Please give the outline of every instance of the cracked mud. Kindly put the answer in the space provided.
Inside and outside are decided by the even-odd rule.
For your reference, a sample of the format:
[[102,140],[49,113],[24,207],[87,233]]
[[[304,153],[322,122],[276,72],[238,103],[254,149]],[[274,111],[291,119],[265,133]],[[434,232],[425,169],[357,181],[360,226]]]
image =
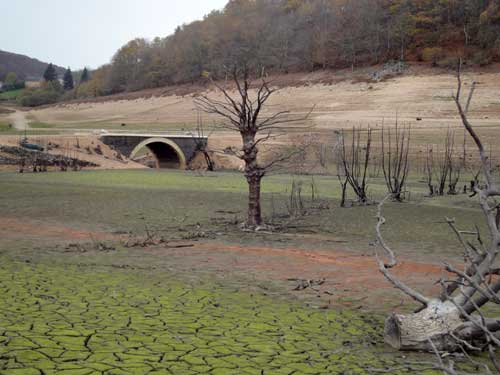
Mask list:
[[0,258],[0,375],[14,375],[69,374],[73,375],[124,374],[211,374],[215,375],[252,374],[365,374],[365,367],[381,367],[395,363],[394,355],[378,353],[374,345],[380,343],[378,320],[355,313],[312,309],[296,303],[258,294],[228,289],[214,282],[185,283],[169,275],[73,266],[28,264]]

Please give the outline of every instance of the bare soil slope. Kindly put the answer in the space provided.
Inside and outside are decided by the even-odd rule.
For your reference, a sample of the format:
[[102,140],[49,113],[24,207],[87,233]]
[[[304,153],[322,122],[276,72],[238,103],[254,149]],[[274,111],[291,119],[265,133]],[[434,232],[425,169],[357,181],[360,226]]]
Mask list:
[[[133,169],[144,168],[144,165],[128,160],[121,160],[117,157],[117,153],[109,147],[103,143],[95,136],[76,137],[67,135],[63,136],[54,135],[48,136],[41,135],[36,137],[28,137],[29,141],[46,147],[50,143],[52,146],[48,152],[53,155],[59,155],[74,158],[92,163],[98,165],[97,169]],[[0,136],[0,144],[8,146],[18,146],[20,137],[15,134],[10,136]],[[0,169],[18,169],[11,166],[4,167],[0,166]]]
[[[287,136],[272,141],[272,146],[302,142],[305,134],[317,133],[317,141],[333,145],[336,129],[358,126],[377,128],[394,125],[397,117],[400,123],[411,124],[416,155],[426,150],[427,145],[441,145],[447,127],[455,129],[461,138],[463,128],[451,97],[456,89],[456,79],[453,73],[414,65],[404,74],[375,82],[370,80],[370,69],[354,73],[340,72],[322,72],[307,74],[293,74],[271,78],[272,84],[282,89],[272,96],[266,109],[268,113],[287,110],[294,116],[302,116],[314,109],[308,119],[302,123],[295,123],[296,129],[288,132]],[[94,133],[97,129],[170,132],[195,128],[198,115],[194,102],[195,96],[207,91],[210,96],[222,100],[221,94],[206,86],[179,86],[118,95],[80,102],[71,102],[28,111],[25,116],[32,121],[49,124],[49,130],[65,131],[81,135]],[[500,144],[500,99],[499,95],[500,79],[500,65],[485,69],[464,72],[464,85],[467,90],[475,80],[478,84],[469,116],[482,137],[487,140],[496,160]],[[209,148],[218,152],[241,143],[238,134],[215,129],[211,134]],[[240,164],[238,160],[216,152],[217,164],[224,168],[238,168]],[[203,115],[207,128],[220,123],[220,118]]]
[[[343,127],[349,124],[370,124],[381,123],[383,119],[389,121],[398,115],[401,121],[415,122],[417,118],[421,118],[420,127],[428,127],[456,125],[458,120],[451,95],[456,86],[456,80],[453,74],[419,67],[412,67],[407,74],[379,82],[370,82],[367,74],[360,76],[341,77],[332,73],[316,73],[289,81],[292,86],[284,87],[272,97],[270,111],[277,108],[287,109],[295,113],[304,113],[314,106],[315,108],[310,120],[318,129],[331,129]],[[160,124],[176,126],[196,123],[197,114],[193,101],[196,91],[202,90],[198,86],[193,93],[186,95],[176,95],[174,91],[156,91],[157,96],[139,98],[140,93],[131,94],[132,100],[125,100],[126,96],[119,96],[116,101],[111,97],[98,102],[91,102],[64,104],[31,111],[30,115],[39,121],[52,124],[116,123]],[[487,70],[465,73],[466,85],[474,80],[479,83],[472,109],[471,116],[478,125],[493,125],[500,114],[500,101],[497,90],[500,86],[500,67],[492,67]],[[285,78],[279,77],[273,81],[279,86],[288,84]],[[144,95],[155,95],[151,91]],[[220,95],[212,93],[216,98]]]

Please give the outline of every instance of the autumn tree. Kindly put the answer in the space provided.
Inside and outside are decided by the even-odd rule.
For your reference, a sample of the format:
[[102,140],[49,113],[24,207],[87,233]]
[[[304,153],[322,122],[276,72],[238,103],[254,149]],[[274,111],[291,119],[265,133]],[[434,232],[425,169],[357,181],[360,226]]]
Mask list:
[[111,67],[108,65],[104,65],[92,72],[90,79],[86,82],[81,83],[77,86],[76,91],[76,96],[79,98],[89,98],[104,95],[111,93],[111,89],[109,83],[109,79]]
[[110,88],[112,92],[118,92],[126,90],[130,88],[136,88],[141,87],[139,83],[144,65],[147,62],[142,58],[147,50],[147,42],[143,39],[134,39],[119,49],[112,59],[112,63],[110,71],[109,82]]
[[436,65],[447,65],[457,54],[465,56],[474,64],[487,64],[499,59],[498,50],[500,43],[500,12],[497,0],[470,0],[466,1],[448,0],[433,1],[427,0],[276,0],[271,1],[235,0],[228,2],[224,9],[213,11],[201,20],[180,26],[169,36],[152,40],[134,39],[118,50],[112,60],[106,80],[111,93],[174,84],[192,83],[200,80],[205,71],[220,79],[225,79],[231,65],[236,61],[254,66],[259,76],[277,73],[301,72],[322,69],[350,68],[396,60],[426,60]]

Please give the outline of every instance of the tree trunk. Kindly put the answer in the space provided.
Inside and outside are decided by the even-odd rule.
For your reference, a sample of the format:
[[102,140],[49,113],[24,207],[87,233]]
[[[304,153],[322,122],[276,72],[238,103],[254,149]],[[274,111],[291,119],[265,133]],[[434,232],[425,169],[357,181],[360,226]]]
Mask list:
[[260,197],[261,189],[261,181],[262,177],[258,175],[251,175],[247,176],[247,180],[249,188],[248,205],[248,212],[247,225],[254,228],[262,224],[261,207]]
[[393,314],[387,318],[385,325],[384,336],[386,343],[399,350],[416,350],[433,351],[432,343],[438,351],[456,351],[459,347],[457,340],[453,338],[452,333],[456,332],[464,323],[457,308],[450,302],[435,301],[425,309],[420,312],[408,315],[401,315]]
[[261,206],[260,200],[261,190],[261,181],[265,173],[265,171],[259,166],[258,159],[258,150],[255,139],[256,132],[241,132],[243,144],[243,159],[245,163],[245,175],[249,188],[247,221],[246,225],[250,228],[256,229],[255,228],[262,225]]
[[203,152],[207,166],[207,170],[209,171],[213,171],[215,170],[215,166],[209,153],[205,150]]
[[343,208],[346,206],[346,194],[347,182],[343,183],[341,181],[341,187],[342,193],[340,206]]

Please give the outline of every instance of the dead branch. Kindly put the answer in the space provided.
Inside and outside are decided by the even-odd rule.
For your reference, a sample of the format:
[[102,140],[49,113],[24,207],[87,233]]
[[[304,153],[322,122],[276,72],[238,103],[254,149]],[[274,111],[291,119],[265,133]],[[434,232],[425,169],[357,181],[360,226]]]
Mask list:
[[[460,351],[466,354],[468,359],[472,360],[467,351],[486,351],[490,357],[491,365],[498,371],[500,370],[496,358],[496,351],[500,344],[500,318],[487,318],[483,311],[485,305],[490,304],[500,305],[500,280],[497,275],[499,269],[496,265],[497,257],[500,250],[500,236],[498,214],[498,203],[494,202],[494,197],[500,196],[500,192],[492,175],[488,158],[481,140],[468,120],[467,113],[475,88],[474,84],[468,97],[466,109],[462,108],[461,99],[462,82],[460,65],[457,71],[458,88],[453,98],[465,129],[474,141],[479,152],[480,156],[484,181],[478,181],[472,186],[488,225],[490,242],[486,244],[479,234],[479,230],[472,231],[460,230],[453,219],[447,218],[446,222],[455,234],[464,251],[464,270],[446,262],[445,267],[448,277],[439,281],[442,288],[440,296],[430,299],[413,290],[390,273],[389,269],[397,265],[395,254],[382,239],[381,227],[385,222],[381,212],[387,197],[379,204],[378,221],[376,229],[378,242],[389,258],[388,264],[384,263],[376,253],[376,257],[380,271],[392,285],[425,306],[417,312],[409,315],[392,314],[386,321],[385,334],[386,342],[399,349],[410,350],[427,350],[435,354],[438,361],[435,368],[449,374],[466,374],[458,369],[450,359],[446,365],[441,357],[441,351]],[[449,151],[453,142],[448,132],[446,158],[450,159]],[[484,364],[484,374],[492,374],[490,367]],[[476,243],[466,237],[475,236]]]

